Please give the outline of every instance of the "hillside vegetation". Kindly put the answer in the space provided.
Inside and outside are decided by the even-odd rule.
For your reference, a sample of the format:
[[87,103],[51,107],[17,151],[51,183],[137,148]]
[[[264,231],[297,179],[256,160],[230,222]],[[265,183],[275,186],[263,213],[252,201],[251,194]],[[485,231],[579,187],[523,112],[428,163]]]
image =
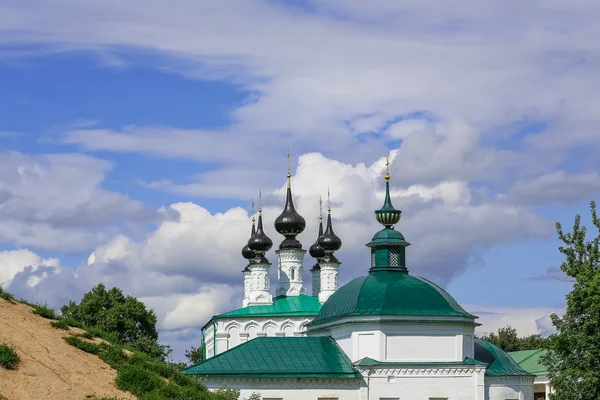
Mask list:
[[[185,375],[181,369],[186,365],[168,362],[169,348],[158,343],[154,324],[156,320],[153,312],[135,298],[123,296],[118,289],[105,290],[104,285],[98,285],[77,304],[73,302],[63,308],[61,314],[47,307],[18,300],[0,287],[0,400],[36,400],[40,399],[59,400],[117,400],[128,399],[151,400],[238,400],[240,390],[225,388],[211,393],[198,379]],[[140,318],[144,323],[131,323]],[[97,325],[91,326],[82,321],[91,322]],[[120,318],[113,318],[117,312]],[[254,395],[251,399],[261,397]]]

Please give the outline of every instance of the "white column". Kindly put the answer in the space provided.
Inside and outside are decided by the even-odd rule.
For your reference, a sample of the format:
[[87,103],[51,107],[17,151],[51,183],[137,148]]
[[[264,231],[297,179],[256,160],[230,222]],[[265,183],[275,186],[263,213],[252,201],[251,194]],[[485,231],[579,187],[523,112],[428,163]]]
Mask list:
[[312,296],[318,298],[320,293],[321,287],[320,289],[321,283],[320,284],[321,279],[320,270],[318,269],[316,270],[311,270],[312,278]]
[[298,296],[306,293],[306,289],[303,280],[303,261],[306,250],[300,249],[280,249],[275,252],[278,258],[278,285],[276,291],[276,296]]
[[243,274],[244,280],[244,295],[243,302],[242,306],[245,307],[248,305],[251,291],[252,291],[252,287],[251,272],[250,270],[245,270]]
[[549,396],[551,392],[550,391],[550,386],[547,382],[545,385],[545,399],[548,400],[550,399],[550,396]]
[[339,284],[338,275],[339,268],[342,263],[336,262],[321,261],[320,264],[321,269],[320,274],[320,285],[319,302],[323,304],[338,288]]
[[269,273],[271,264],[267,262],[264,262],[259,264],[252,264],[250,267],[251,271],[250,275],[251,289],[247,304],[248,305],[270,304],[274,303],[270,291],[270,278]]

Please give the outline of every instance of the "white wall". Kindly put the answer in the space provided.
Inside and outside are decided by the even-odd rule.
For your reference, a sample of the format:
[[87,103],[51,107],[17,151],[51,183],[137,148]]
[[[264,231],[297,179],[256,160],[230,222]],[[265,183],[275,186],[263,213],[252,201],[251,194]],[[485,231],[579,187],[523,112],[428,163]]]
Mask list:
[[230,387],[240,388],[240,399],[248,398],[251,394],[256,392],[260,394],[262,398],[271,398],[289,400],[316,400],[319,398],[325,398],[343,400],[359,400],[366,398],[361,394],[366,391],[365,385],[362,379],[337,380],[327,379],[265,379],[251,378],[247,379],[243,378],[207,378],[204,382],[212,392],[225,384]]
[[454,323],[408,323],[404,322],[384,323],[371,322],[367,323],[360,323],[358,321],[306,333],[310,336],[332,336],[353,362],[366,357],[372,358],[378,361],[407,362],[463,361],[465,357],[473,357],[473,344],[474,326]]
[[[244,343],[259,336],[279,336],[284,337],[301,336],[305,336],[306,330],[305,326],[313,317],[275,317],[273,318],[259,318],[219,319],[212,323],[206,326],[204,330],[207,359],[214,356],[213,347],[214,343],[216,342],[217,355],[240,344]],[[216,341],[214,341],[214,326],[215,322],[217,330]]]
[[486,395],[485,400],[533,400],[534,388],[534,377],[488,377],[486,379]]

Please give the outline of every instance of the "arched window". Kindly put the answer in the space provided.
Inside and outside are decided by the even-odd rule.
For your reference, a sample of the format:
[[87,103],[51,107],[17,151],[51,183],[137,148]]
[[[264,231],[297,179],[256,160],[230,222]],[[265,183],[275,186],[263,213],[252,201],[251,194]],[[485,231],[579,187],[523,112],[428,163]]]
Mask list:
[[292,268],[290,272],[291,278],[291,280],[294,280],[295,278],[295,269]]

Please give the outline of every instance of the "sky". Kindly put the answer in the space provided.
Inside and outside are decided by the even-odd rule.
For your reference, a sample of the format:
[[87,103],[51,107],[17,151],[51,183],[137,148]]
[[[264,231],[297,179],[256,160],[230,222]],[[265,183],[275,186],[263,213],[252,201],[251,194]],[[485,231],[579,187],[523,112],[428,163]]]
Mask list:
[[[467,310],[479,316],[481,334],[512,324],[522,334],[551,333],[550,313],[562,313],[571,284],[562,279],[555,222],[570,228],[577,213],[589,224],[589,202],[600,194],[600,134],[596,131],[600,121],[600,2],[583,0],[434,1],[350,0],[257,0],[201,1],[113,0],[5,0],[0,3],[0,283],[20,297],[60,307],[102,281],[142,300],[157,313],[161,342],[172,345],[177,360],[189,346],[200,344],[200,328],[212,315],[241,307],[243,258],[239,255],[250,233],[251,204],[261,190],[266,230],[276,247],[283,238],[272,226],[283,206],[289,147],[294,200],[308,227],[299,238],[306,249],[316,240],[320,196],[326,201],[328,187],[335,232],[342,238],[340,284],[367,273],[370,251],[364,246],[379,228],[372,212],[383,204],[385,160],[389,156],[393,204],[404,212],[398,228],[412,245],[406,250],[409,271],[442,285]],[[273,250],[267,256],[276,265]]]

